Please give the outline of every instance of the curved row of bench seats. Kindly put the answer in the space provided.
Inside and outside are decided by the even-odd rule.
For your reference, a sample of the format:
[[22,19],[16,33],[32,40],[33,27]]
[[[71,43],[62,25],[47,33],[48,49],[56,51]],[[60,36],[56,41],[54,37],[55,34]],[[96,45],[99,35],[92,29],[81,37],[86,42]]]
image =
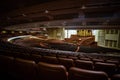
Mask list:
[[[14,52],[25,53],[34,54],[35,53],[43,55],[46,55],[51,53],[54,54],[58,54],[69,55],[73,55],[77,56],[83,54],[90,55],[88,54],[92,55],[91,54],[99,56],[102,56],[105,57],[103,56],[107,57],[118,58],[119,60],[120,56],[108,55],[110,54],[106,55],[107,54],[103,55],[105,54],[99,54],[95,53],[97,54],[91,53],[89,53],[85,54],[87,53],[77,52],[68,51],[56,50],[49,49],[39,48],[27,47],[14,44],[0,40],[0,45],[1,43],[0,47],[0,51],[1,49],[4,50]],[[85,50],[88,51],[90,50]],[[114,55],[114,52],[113,53]]]
[[[7,77],[10,79],[15,80],[109,80],[107,79],[115,80],[119,80],[120,78],[120,74],[115,75],[110,77],[109,79],[109,77],[105,72],[101,71],[97,71],[85,69],[79,68],[74,66],[70,67],[71,68],[67,71],[66,67],[64,65],[60,64],[54,64],[43,62],[38,62],[36,65],[35,61],[31,60],[27,60],[19,58],[15,58],[13,57],[0,55],[0,65],[1,63],[0,70],[0,77],[2,77],[1,80],[3,79],[4,80],[6,76]],[[4,76],[1,76],[2,75]]]
[[[52,64],[57,64],[64,65],[64,66],[68,72],[71,68],[72,67],[76,67],[85,69],[94,70],[98,70],[96,71],[100,70],[100,72],[102,67],[102,71],[106,72],[109,77],[110,77],[114,74],[120,74],[120,57],[113,56],[109,56],[97,54],[93,54],[81,53],[66,51],[55,50],[45,49],[40,48],[36,49],[32,48],[28,48],[16,45],[12,45],[11,43],[5,43],[3,42],[0,47],[1,48],[0,50],[0,54],[3,55],[10,56],[15,58],[14,60],[14,62],[16,58],[20,58],[24,59],[31,60],[38,64],[40,62],[46,62]],[[106,66],[101,66],[101,65],[105,65]],[[98,67],[96,66],[99,65]],[[91,68],[90,66],[91,64]]]
[[[118,73],[116,73],[116,69],[116,65],[115,64],[107,63],[97,62],[94,64],[93,65],[92,61],[78,60],[73,61],[73,59],[64,58],[60,58],[52,57],[45,56],[39,60],[42,60],[36,64],[35,61],[31,60],[27,60],[19,58],[15,58],[13,57],[0,55],[0,70],[1,74],[6,74],[11,77],[12,75],[12,79],[23,80],[29,79],[30,80],[35,80],[40,79],[47,80],[51,80],[53,77],[54,75],[54,79],[52,80],[58,80],[58,77],[60,77],[59,80],[67,80],[67,78],[71,78],[68,80],[78,80],[82,78],[81,76],[85,76],[84,77],[88,75],[88,78],[86,79],[83,78],[83,80],[102,80],[107,80],[109,78],[113,79],[113,75],[116,79],[116,74],[118,75],[118,79],[120,79],[120,76],[117,74],[120,74],[120,67],[119,65]],[[105,79],[99,79],[98,78],[100,78],[100,74],[102,78],[103,75]],[[99,75],[97,78],[98,79],[95,78],[95,74],[96,76]],[[56,72],[54,71],[59,70],[61,71]],[[78,79],[76,78],[77,76],[78,78]],[[63,75],[64,74],[66,75]],[[75,78],[77,79],[74,79]]]
[[46,56],[35,55],[34,53],[33,57],[34,59],[32,60],[36,61],[36,63],[40,62],[40,61],[49,63],[54,64],[61,64],[65,66],[68,71],[69,69],[69,68],[74,66],[77,67],[85,69],[96,70],[100,70],[104,71],[110,75],[110,76],[116,73],[120,73],[120,62],[116,60],[117,61],[113,60],[106,60],[105,62],[101,59],[96,59],[90,60],[89,58],[85,58],[73,59],[69,57],[70,58],[60,57]]

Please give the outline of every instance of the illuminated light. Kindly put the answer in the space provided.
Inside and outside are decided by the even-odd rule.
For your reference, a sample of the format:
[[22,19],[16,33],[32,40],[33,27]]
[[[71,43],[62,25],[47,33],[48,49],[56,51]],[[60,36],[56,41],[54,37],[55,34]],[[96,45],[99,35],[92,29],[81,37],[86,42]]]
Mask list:
[[48,34],[45,34],[45,36],[48,36]]
[[24,33],[21,31],[19,31],[19,33]]
[[46,30],[46,28],[43,28],[43,30]]
[[45,10],[45,13],[49,13],[49,11],[47,10]]
[[27,15],[23,14],[21,15],[25,17]]
[[81,9],[86,9],[85,5],[82,5]]
[[11,33],[16,33],[13,31],[11,31]]
[[82,40],[80,37],[79,40]]
[[12,18],[8,17],[7,16],[7,20],[10,20]]
[[2,31],[2,33],[8,33],[6,31]]

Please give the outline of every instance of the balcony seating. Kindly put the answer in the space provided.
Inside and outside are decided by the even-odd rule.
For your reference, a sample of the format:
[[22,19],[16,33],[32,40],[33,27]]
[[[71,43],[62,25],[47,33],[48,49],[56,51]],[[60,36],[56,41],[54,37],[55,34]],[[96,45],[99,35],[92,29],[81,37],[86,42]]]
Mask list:
[[62,65],[50,64],[42,62],[39,62],[38,65],[38,72],[39,80],[67,80],[67,75],[66,68]]
[[[27,71],[32,71],[28,73],[31,75],[34,74],[34,72],[33,68],[35,68],[35,65],[42,61],[51,64],[63,65],[67,70],[68,71],[70,70],[68,69],[74,66],[75,66],[79,68],[87,69],[92,70],[102,71],[106,72],[109,76],[110,77],[111,77],[116,74],[120,74],[120,57],[118,56],[110,56],[106,54],[106,55],[94,53],[73,52],[69,51],[65,51],[57,50],[48,49],[38,48],[40,49],[32,48],[28,48],[15,45],[13,45],[9,43],[8,44],[3,42],[4,43],[0,43],[1,44],[0,47],[0,73],[5,72],[3,73],[12,75],[13,74],[16,78],[18,80],[18,78],[22,79],[23,80],[25,79],[29,79],[27,74],[27,76],[25,75],[29,72]],[[28,65],[32,66],[28,68],[27,65]],[[22,59],[26,59],[27,59],[27,61],[25,60]],[[20,78],[20,74],[22,77]],[[23,72],[26,74],[21,73]],[[17,59],[20,58],[22,58],[21,59]],[[25,70],[27,72],[24,72]],[[33,60],[32,62],[30,61]],[[14,59],[15,57],[15,61]],[[94,65],[93,63],[94,61]],[[33,76],[29,76],[31,77]],[[33,70],[33,73],[32,72]]]
[[101,71],[95,71],[82,69],[74,67],[72,67],[71,69],[70,67],[69,73],[68,80],[108,80],[108,77],[106,73]]

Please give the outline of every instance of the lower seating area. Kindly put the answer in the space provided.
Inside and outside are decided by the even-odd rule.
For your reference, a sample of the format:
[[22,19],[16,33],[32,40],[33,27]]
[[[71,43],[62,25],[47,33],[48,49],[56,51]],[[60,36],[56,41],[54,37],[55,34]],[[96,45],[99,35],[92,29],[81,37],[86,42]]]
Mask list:
[[71,69],[70,67],[68,79],[71,80],[109,80],[109,79],[106,73],[101,71],[95,71],[82,69],[74,67],[72,67]]
[[[8,77],[13,80],[47,80],[53,79],[52,80],[86,80],[117,80],[115,79],[119,80],[120,78],[118,75],[120,74],[120,72],[118,70],[120,63],[117,65],[112,63],[100,62],[95,62],[94,64],[92,60],[86,61],[88,60],[84,60],[76,59],[77,60],[71,59],[66,57],[66,58],[57,57],[49,56],[45,56],[35,55],[38,57],[33,56],[34,58],[31,57],[31,61],[30,59],[19,58],[11,57],[13,56],[0,55],[0,65],[1,63],[0,70],[0,75],[1,80],[7,79],[5,78]],[[37,58],[37,63],[36,61]],[[2,77],[5,76],[7,77]]]
[[[9,42],[8,44],[3,42],[0,47],[0,80],[41,80],[82,80],[120,80],[120,56],[106,55],[94,53],[88,54],[90,53],[74,52],[66,51],[54,50],[38,48],[39,49],[33,48],[29,48],[11,44]],[[9,79],[6,79],[7,78]]]

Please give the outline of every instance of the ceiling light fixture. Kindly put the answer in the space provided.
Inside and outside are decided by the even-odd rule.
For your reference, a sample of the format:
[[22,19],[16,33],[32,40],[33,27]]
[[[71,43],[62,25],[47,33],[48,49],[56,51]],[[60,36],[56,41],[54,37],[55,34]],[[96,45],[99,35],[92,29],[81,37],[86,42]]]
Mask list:
[[7,20],[10,20],[12,18],[8,17],[7,16]]
[[81,9],[86,9],[85,5],[82,5]]
[[27,15],[23,14],[21,15],[25,17]]
[[49,13],[49,11],[47,10],[45,10],[45,13]]

